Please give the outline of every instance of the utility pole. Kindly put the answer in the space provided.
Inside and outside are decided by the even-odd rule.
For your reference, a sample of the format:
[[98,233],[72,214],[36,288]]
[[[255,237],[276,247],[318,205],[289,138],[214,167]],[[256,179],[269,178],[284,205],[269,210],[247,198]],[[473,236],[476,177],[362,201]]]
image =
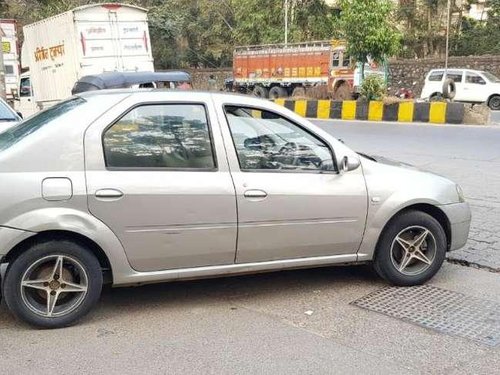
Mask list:
[[285,25],[285,45],[287,45],[288,41],[288,0],[285,0],[284,7],[285,5],[285,21],[284,19]]
[[448,66],[449,46],[450,23],[451,11],[451,0],[448,0],[447,5],[447,16],[446,35],[446,42],[445,61],[445,75],[447,72]]
[[3,33],[2,29],[0,27],[0,98],[6,99],[5,75],[4,57],[3,48],[3,43],[1,43],[2,39]]

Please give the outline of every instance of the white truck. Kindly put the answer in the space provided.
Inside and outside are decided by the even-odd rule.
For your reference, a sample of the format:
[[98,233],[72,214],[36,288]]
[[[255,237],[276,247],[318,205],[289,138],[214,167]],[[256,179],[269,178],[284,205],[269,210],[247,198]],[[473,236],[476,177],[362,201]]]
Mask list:
[[18,89],[19,75],[19,61],[18,50],[17,27],[16,21],[9,19],[0,19],[1,50],[3,57],[5,76],[5,88],[7,101],[11,102],[13,101]]
[[22,75],[19,84],[19,95],[16,102],[16,109],[26,117],[72,95],[71,90],[76,81],[83,76],[112,71],[154,71],[154,67],[148,25],[147,10],[136,6],[114,3],[83,6],[23,27],[24,41],[21,54],[22,67],[30,70]]

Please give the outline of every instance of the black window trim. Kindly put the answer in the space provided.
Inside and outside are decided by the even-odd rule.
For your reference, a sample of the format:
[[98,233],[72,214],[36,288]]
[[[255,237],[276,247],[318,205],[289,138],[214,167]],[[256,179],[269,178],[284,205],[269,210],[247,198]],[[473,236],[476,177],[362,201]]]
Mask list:
[[[231,138],[232,145],[238,161],[239,171],[247,173],[288,173],[311,174],[340,174],[340,173],[335,153],[329,142],[319,135],[310,131],[310,130],[299,124],[297,122],[282,114],[264,107],[237,103],[226,102],[222,103],[226,122]],[[233,106],[247,109],[265,111],[274,113],[285,119],[313,137],[318,139],[323,142],[330,152],[332,157],[332,160],[335,170],[330,171],[314,170],[297,170],[275,169],[245,169],[241,168],[241,163],[236,146],[227,115],[226,107]]]
[[[218,158],[212,131],[212,125],[210,120],[209,111],[206,103],[201,101],[200,102],[186,101],[174,101],[170,102],[162,101],[149,101],[138,103],[129,108],[121,114],[109,125],[104,128],[101,134],[101,143],[104,166],[107,171],[147,171],[170,172],[219,172],[218,163]],[[104,139],[106,132],[124,117],[137,108],[147,106],[152,106],[155,105],[199,105],[203,106],[205,113],[212,152],[212,156],[214,164],[214,168],[191,168],[169,167],[110,167],[109,168],[105,150]]]

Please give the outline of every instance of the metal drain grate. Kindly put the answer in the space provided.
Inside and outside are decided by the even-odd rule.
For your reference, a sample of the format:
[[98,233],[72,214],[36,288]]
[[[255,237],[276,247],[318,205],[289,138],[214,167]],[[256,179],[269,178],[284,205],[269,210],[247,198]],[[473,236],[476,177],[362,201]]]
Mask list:
[[351,304],[362,308],[380,313],[444,333],[463,337],[490,346],[500,345],[500,304],[498,303],[431,286],[424,285],[413,287],[387,287],[369,294],[351,303]]

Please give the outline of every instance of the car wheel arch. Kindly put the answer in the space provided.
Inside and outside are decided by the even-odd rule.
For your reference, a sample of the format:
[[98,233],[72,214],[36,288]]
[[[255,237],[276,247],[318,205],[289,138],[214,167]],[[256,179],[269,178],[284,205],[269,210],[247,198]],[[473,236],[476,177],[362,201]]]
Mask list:
[[3,263],[11,263],[32,246],[33,244],[47,241],[60,240],[70,241],[78,244],[89,250],[98,260],[103,271],[105,283],[112,283],[113,279],[113,275],[112,266],[108,256],[100,245],[90,238],[79,233],[67,230],[49,230],[36,233],[31,236],[23,240],[16,245],[6,254],[2,260]]
[[411,211],[416,211],[423,212],[429,215],[438,221],[444,231],[446,235],[447,245],[448,250],[451,244],[451,224],[448,218],[444,212],[440,208],[435,205],[428,203],[413,203],[409,205],[399,209],[395,213],[391,215],[383,226],[379,234],[374,251],[374,256],[380,240],[383,234],[393,221],[406,212]]

